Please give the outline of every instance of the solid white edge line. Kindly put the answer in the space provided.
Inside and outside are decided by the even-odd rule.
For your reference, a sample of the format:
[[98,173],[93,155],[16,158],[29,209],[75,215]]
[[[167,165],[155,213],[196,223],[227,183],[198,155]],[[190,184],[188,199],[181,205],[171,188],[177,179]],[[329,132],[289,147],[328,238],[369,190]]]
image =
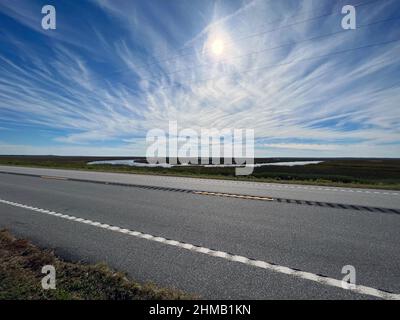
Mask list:
[[222,251],[218,251],[203,247],[196,246],[191,244],[143,233],[138,231],[134,231],[123,228],[72,216],[59,213],[49,210],[34,207],[6,200],[0,199],[0,203],[9,205],[65,219],[74,221],[100,228],[129,235],[136,237],[169,245],[215,257],[256,267],[279,273],[290,275],[302,279],[313,281],[322,284],[339,288],[357,293],[376,297],[389,300],[400,300],[400,294],[390,293],[373,288],[361,285],[356,285],[356,287],[346,289],[342,287],[342,281],[332,278],[326,277],[311,273],[292,269],[288,267],[273,264],[263,261],[251,259],[243,256],[233,255]]

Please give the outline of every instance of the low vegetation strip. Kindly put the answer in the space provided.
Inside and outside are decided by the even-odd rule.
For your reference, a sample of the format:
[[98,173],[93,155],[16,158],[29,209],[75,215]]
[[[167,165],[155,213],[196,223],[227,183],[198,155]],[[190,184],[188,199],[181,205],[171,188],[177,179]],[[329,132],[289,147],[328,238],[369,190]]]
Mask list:
[[[17,239],[6,230],[0,230],[0,300],[28,299],[33,300],[84,300],[158,300],[193,299],[194,297],[175,289],[160,288],[152,284],[140,284],[128,278],[125,274],[113,271],[104,264],[97,264],[93,265],[63,261],[50,250],[43,250],[35,246],[26,240]],[[41,271],[44,265],[53,265],[56,271],[56,289],[43,290],[41,282],[44,275]]]
[[0,156],[0,165],[6,165],[49,168],[67,169],[140,174],[148,174],[178,176],[202,178],[265,182],[274,182],[315,185],[344,187],[400,190],[400,159],[361,159],[347,158],[343,159],[335,158],[256,158],[254,163],[264,163],[302,161],[324,161],[320,163],[300,166],[286,166],[280,165],[256,167],[250,176],[235,176],[235,168],[221,167],[179,166],[170,168],[154,167],[135,167],[124,165],[115,165],[105,164],[89,165],[88,163],[94,161],[134,159],[139,162],[145,162],[145,158],[131,157],[127,158],[109,157],[78,157],[56,156]]

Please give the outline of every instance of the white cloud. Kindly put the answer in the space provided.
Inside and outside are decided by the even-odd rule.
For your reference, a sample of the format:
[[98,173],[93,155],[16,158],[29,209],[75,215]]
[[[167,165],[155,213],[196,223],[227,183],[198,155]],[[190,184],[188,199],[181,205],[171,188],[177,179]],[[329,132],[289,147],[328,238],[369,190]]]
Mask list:
[[339,146],[338,145],[320,144],[309,144],[289,143],[274,143],[276,144],[270,143],[272,144],[263,144],[264,147],[271,148],[289,149],[302,150],[320,150],[324,151],[329,150],[337,150]]
[[62,145],[56,146],[37,146],[18,144],[4,144],[0,143],[0,155],[48,155],[71,156],[133,156],[143,156],[143,146],[105,147],[81,146]]
[[[156,25],[138,6],[126,1],[122,7],[114,1],[101,0],[96,3],[108,16],[117,17],[126,33],[108,35],[100,30],[94,21],[86,21],[92,28],[93,36],[82,37],[77,29],[72,29],[64,39],[56,37],[48,58],[29,48],[30,63],[18,64],[0,52],[0,123],[20,123],[65,131],[53,141],[63,144],[59,147],[73,152],[86,149],[72,145],[108,141],[141,141],[148,130],[156,128],[167,129],[169,121],[177,120],[180,128],[244,128],[255,129],[256,139],[278,138],[288,140],[314,139],[329,141],[329,144],[313,144],[291,143],[266,145],[277,150],[338,152],[347,153],[336,141],[349,140],[348,145],[359,146],[359,153],[393,154],[393,147],[384,143],[400,142],[400,110],[397,106],[400,99],[398,87],[383,89],[394,83],[395,73],[400,67],[399,43],[335,55],[319,59],[311,58],[394,38],[400,34],[394,27],[375,40],[370,35],[373,28],[361,28],[353,33],[347,32],[309,42],[302,40],[337,31],[337,16],[261,34],[262,30],[277,29],[293,22],[294,10],[279,2],[272,4],[261,1],[253,1],[225,16],[216,16],[196,34],[186,38],[187,32],[169,13],[153,12],[159,19]],[[222,59],[214,59],[204,52],[204,43],[211,33],[223,34],[227,42]],[[8,0],[0,9],[6,14],[37,31],[31,20],[22,21],[28,16],[29,6],[18,13]],[[11,34],[9,45],[23,58],[25,53]],[[378,20],[382,18],[384,4],[369,17]],[[313,9],[306,0],[300,9],[306,12]],[[298,43],[273,50],[267,49],[289,43]],[[175,44],[180,42],[185,51],[178,51]],[[125,149],[102,149],[117,152]],[[352,140],[363,140],[367,146]],[[153,63],[155,55],[160,63]],[[97,65],[106,65],[105,71]]]

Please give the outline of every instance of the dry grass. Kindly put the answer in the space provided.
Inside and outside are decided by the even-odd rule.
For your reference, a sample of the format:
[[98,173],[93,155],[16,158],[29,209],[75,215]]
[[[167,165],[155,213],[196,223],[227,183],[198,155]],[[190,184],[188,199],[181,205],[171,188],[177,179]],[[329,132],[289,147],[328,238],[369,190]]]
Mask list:
[[[17,239],[5,230],[0,230],[0,300],[9,299],[36,299],[99,300],[141,300],[166,299],[170,300],[181,299],[191,299],[196,298],[174,289],[160,288],[152,284],[140,284],[131,280],[123,273],[113,271],[104,264],[88,265],[87,264],[66,262],[55,256],[52,251],[40,249],[26,240]],[[44,265],[54,265],[56,272],[56,290],[44,290],[41,286],[41,280],[45,275],[40,272]]]

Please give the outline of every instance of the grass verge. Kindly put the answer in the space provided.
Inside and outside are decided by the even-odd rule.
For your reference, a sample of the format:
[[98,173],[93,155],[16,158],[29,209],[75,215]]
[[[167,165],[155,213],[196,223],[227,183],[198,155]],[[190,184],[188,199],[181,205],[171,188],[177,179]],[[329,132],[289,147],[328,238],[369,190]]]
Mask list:
[[[56,256],[52,251],[40,249],[26,240],[17,239],[6,230],[0,230],[0,300],[22,299],[27,300],[132,300],[160,300],[193,299],[194,297],[175,289],[160,288],[152,284],[140,284],[130,279],[123,273],[113,271],[104,264],[97,264],[93,265],[78,263],[66,262]],[[56,272],[56,290],[43,290],[40,282],[45,275],[41,273],[43,265],[54,265]]]
[[299,184],[359,188],[366,188],[400,190],[400,159],[312,159],[294,158],[286,159],[282,158],[256,159],[256,162],[296,161],[313,160],[323,160],[322,163],[303,166],[290,167],[286,166],[271,166],[257,167],[250,176],[236,176],[233,168],[214,168],[187,166],[169,168],[151,167],[134,167],[123,165],[88,165],[88,161],[120,159],[124,158],[88,157],[44,156],[0,156],[0,164],[6,165],[30,167],[81,170],[89,171],[160,175],[215,179],[221,179],[241,181],[276,183]]

